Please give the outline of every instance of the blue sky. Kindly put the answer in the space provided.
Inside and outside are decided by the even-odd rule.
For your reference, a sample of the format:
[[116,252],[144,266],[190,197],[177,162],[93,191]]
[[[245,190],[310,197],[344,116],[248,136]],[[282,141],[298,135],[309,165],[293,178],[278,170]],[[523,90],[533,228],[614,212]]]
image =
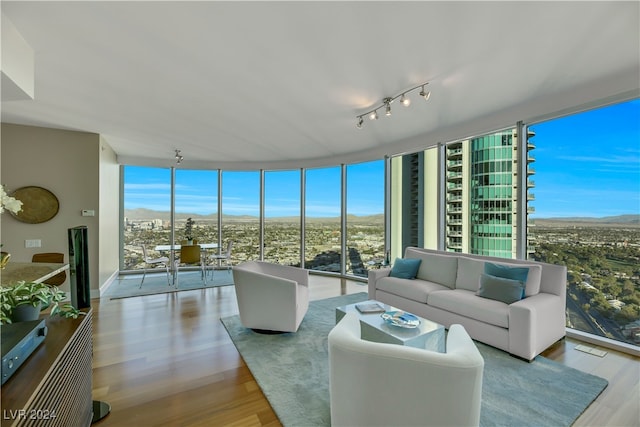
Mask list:
[[[536,160],[531,166],[537,173],[529,178],[536,183],[532,191],[535,195],[533,218],[585,216],[598,217],[625,214],[640,214],[640,100],[632,101],[532,125],[536,135],[532,140],[536,147],[531,153]],[[383,213],[383,160],[351,165],[347,168],[347,209],[349,214],[366,215]],[[170,169],[127,167],[125,174],[125,209],[142,207],[162,211],[170,211]],[[194,171],[177,169],[176,174],[176,211],[184,213],[210,214],[217,212],[217,171]],[[340,214],[340,167],[307,170],[306,214],[312,217],[334,217]],[[223,214],[259,216],[259,172],[223,172]],[[266,172],[265,183],[265,208],[267,217],[300,215],[299,184],[299,170],[288,171]]]
[[[125,172],[125,209],[144,208],[161,211],[168,211],[170,207],[170,169],[165,169],[128,166]],[[347,209],[349,214],[362,216],[383,213],[383,160],[348,166]],[[184,213],[210,214],[217,212],[217,171],[198,171],[177,169],[176,174],[176,211]],[[340,167],[307,169],[306,214],[311,217],[335,217],[340,215]],[[265,217],[300,216],[300,170],[265,172]],[[223,214],[259,216],[259,172],[240,172],[224,171],[223,176]]]
[[535,195],[533,218],[564,217],[580,216],[585,217],[599,217],[626,214],[640,214],[640,99],[573,115],[530,126],[537,134],[532,139],[537,148],[531,152],[536,161],[531,166],[537,171],[530,179],[536,182],[532,191]]

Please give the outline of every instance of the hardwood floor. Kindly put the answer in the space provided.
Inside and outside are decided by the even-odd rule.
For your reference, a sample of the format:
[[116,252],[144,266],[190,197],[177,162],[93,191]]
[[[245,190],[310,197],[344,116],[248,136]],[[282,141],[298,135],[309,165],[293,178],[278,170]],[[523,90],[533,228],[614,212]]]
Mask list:
[[[93,400],[106,400],[112,407],[111,413],[96,425],[101,427],[114,426],[280,426],[278,419],[238,353],[219,318],[237,313],[234,286],[113,300],[93,300],[94,332]],[[574,349],[578,341],[567,339],[546,350],[544,356],[569,366],[606,378],[611,383],[577,421],[575,426],[638,426],[640,410],[640,359],[609,350],[604,359]],[[367,291],[366,285],[358,282],[312,275],[309,295],[314,300],[344,294]]]

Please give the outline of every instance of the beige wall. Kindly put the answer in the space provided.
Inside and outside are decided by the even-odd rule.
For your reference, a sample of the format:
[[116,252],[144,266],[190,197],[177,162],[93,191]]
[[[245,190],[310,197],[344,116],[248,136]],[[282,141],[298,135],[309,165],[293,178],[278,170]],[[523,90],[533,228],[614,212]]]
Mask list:
[[[30,261],[33,254],[39,252],[63,252],[68,262],[67,228],[85,224],[88,228],[91,297],[99,297],[99,288],[118,272],[118,203],[119,175],[114,152],[98,134],[9,124],[2,124],[0,152],[1,159],[0,180],[9,192],[18,188],[31,185],[46,188],[56,195],[60,204],[59,212],[52,220],[39,224],[29,224],[18,221],[6,212],[0,218],[0,226],[3,249],[11,253],[14,261]],[[38,248],[25,248],[25,239],[40,239],[43,245]],[[95,216],[81,216],[82,209],[95,210]],[[68,279],[62,289],[68,290]]]
[[117,163],[117,155],[102,136],[100,142],[100,186],[99,197],[100,205],[98,214],[99,220],[99,282],[101,287],[116,278],[119,270],[120,224],[119,194],[120,188],[120,169]]

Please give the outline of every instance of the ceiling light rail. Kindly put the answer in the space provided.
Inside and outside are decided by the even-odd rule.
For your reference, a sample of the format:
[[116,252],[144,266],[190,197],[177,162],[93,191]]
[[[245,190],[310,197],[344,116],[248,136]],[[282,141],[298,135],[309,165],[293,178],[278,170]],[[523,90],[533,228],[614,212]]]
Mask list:
[[406,95],[420,88],[419,95],[428,101],[432,93],[429,91],[425,91],[425,87],[430,83],[426,82],[425,83],[418,85],[399,94],[393,97],[386,97],[382,100],[382,104],[371,110],[362,114],[356,116],[357,120],[356,128],[362,128],[365,115],[368,116],[370,120],[378,120],[378,110],[384,108],[386,116],[391,116],[391,105],[396,99],[400,98],[400,103],[407,108],[411,103],[411,99]]

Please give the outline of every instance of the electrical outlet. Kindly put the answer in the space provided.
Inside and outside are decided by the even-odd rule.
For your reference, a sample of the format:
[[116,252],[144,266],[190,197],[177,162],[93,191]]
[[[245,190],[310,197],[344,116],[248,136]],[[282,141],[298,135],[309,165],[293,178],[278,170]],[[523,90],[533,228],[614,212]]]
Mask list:
[[95,211],[93,210],[88,210],[84,209],[86,210],[82,210],[82,216],[95,216]]
[[25,247],[28,248],[36,248],[41,247],[41,240],[39,239],[27,239],[29,240],[25,240]]

